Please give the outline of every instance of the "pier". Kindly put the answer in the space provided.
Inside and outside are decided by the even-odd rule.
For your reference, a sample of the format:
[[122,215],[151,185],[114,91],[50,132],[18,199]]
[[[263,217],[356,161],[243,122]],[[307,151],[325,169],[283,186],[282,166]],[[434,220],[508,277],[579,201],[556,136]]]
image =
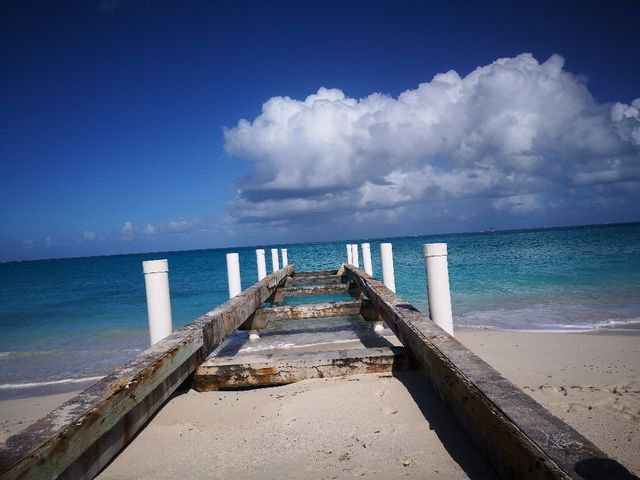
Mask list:
[[[442,321],[422,313],[395,293],[390,244],[385,245],[384,284],[358,266],[358,248],[347,247],[351,262],[332,270],[302,272],[287,264],[286,250],[281,268],[273,254],[273,272],[241,292],[239,276],[229,274],[230,298],[227,302],[156,342],[136,359],[111,374],[15,436],[9,438],[0,452],[0,478],[91,478],[98,474],[127,444],[178,388],[185,385],[199,391],[279,386],[313,378],[345,377],[370,373],[391,375],[402,370],[419,369],[500,478],[615,479],[636,478],[567,424],[559,420],[450,335],[445,311]],[[337,345],[324,340],[334,331],[352,331],[352,337]],[[363,251],[363,262],[369,270],[368,246]],[[229,271],[237,267],[237,258],[228,259]],[[257,348],[269,338],[270,349]],[[323,328],[313,329],[314,322],[325,322]],[[303,345],[294,349],[284,345]],[[389,329],[379,328],[382,321]]]

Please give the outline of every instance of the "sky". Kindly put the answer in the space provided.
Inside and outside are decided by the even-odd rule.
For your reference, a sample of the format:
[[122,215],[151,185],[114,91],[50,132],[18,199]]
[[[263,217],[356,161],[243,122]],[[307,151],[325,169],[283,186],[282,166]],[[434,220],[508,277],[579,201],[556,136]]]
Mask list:
[[437,2],[419,1],[326,1],[320,2],[95,0],[60,2],[13,1],[0,4],[0,261],[175,250],[551,226],[639,221],[640,167],[640,1]]

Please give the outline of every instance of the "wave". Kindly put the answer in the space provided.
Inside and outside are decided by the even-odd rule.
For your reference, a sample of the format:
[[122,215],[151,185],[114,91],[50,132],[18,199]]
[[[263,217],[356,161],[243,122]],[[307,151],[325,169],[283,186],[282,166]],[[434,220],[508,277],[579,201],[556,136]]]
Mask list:
[[41,382],[19,383],[0,384],[0,390],[14,390],[35,388],[48,386],[70,384],[77,384],[91,382],[95,382],[105,377],[102,376],[91,376],[93,377],[72,378],[48,381]]
[[144,350],[138,348],[120,349],[89,350],[56,350],[14,351],[0,351],[0,360],[7,360],[33,357],[48,356],[57,356],[70,355],[74,356],[81,355],[99,355],[105,358],[113,357],[118,355],[125,354],[129,355],[138,354]]
[[487,330],[498,331],[544,333],[582,333],[605,332],[636,332],[640,333],[640,317],[634,317],[625,319],[608,319],[590,324],[544,324],[534,328],[511,328],[487,325],[467,324],[460,324],[459,328],[469,330]]

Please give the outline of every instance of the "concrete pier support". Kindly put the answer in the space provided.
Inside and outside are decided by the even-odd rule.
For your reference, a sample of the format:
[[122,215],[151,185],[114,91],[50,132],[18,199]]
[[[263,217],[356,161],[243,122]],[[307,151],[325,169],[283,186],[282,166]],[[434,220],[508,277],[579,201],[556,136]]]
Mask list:
[[281,250],[282,260],[282,266],[285,267],[289,264],[288,261],[288,253],[286,248],[282,248]]
[[279,259],[278,250],[277,248],[273,248],[271,249],[272,261],[272,271],[275,272],[280,269],[279,264]]
[[172,333],[172,317],[168,273],[168,259],[143,261],[143,269],[145,282],[150,338],[150,344],[153,345],[166,337]]
[[371,258],[370,243],[363,243],[361,246],[362,249],[363,265],[365,272],[373,277],[372,263]]
[[228,282],[229,298],[232,298],[242,292],[240,272],[239,257],[239,253],[229,253],[226,254]]
[[383,282],[392,292],[396,293],[395,286],[395,278],[394,271],[393,258],[392,243],[383,243],[380,245],[381,255],[381,261]]
[[258,281],[259,281],[266,277],[267,273],[266,266],[265,249],[257,249],[256,252],[257,267],[258,277]]
[[353,260],[352,255],[352,246],[351,244],[347,244],[346,246],[347,252],[347,264],[352,264]]
[[423,244],[423,250],[424,262],[427,279],[427,290],[430,318],[443,329],[452,336],[454,336],[448,266],[447,243],[437,243],[435,244]]

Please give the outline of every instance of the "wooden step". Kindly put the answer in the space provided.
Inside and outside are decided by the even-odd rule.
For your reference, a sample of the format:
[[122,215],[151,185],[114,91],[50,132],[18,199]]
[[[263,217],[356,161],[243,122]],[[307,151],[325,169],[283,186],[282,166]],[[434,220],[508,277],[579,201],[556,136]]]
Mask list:
[[296,353],[257,355],[248,355],[237,357],[215,357],[207,359],[194,373],[193,388],[199,391],[211,391],[221,389],[245,388],[284,385],[307,379],[337,377],[369,373],[387,373],[415,368],[414,363],[404,347],[381,347],[377,348],[365,348]]
[[364,300],[348,301],[341,301],[312,304],[288,305],[272,307],[264,307],[257,310],[250,320],[241,326],[241,330],[263,330],[271,320],[297,319],[321,318],[352,315],[360,315],[366,320],[372,320],[377,318],[371,304],[368,300]]
[[330,276],[337,276],[339,270],[335,269],[330,270],[308,271],[301,272],[299,271],[295,271],[292,276],[294,278],[301,278],[319,276],[327,277]]

